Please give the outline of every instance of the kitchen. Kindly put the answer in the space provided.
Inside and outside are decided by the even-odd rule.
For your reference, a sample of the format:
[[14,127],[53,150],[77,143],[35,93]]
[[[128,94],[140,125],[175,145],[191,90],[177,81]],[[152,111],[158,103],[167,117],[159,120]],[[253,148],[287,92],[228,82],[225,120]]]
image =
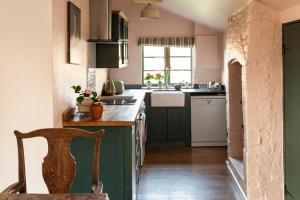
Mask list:
[[[0,171],[1,180],[0,187],[1,191],[16,180],[18,175],[17,144],[13,134],[14,130],[30,131],[50,127],[77,128],[90,131],[105,130],[101,145],[100,168],[100,179],[103,184],[103,191],[112,199],[219,199],[283,199],[284,172],[283,148],[284,150],[282,106],[283,85],[282,75],[281,35],[282,25],[298,19],[298,2],[290,0],[284,5],[274,0],[231,2],[229,7],[226,3],[198,3],[194,1],[185,3],[155,0],[151,3],[140,0],[135,1],[127,0],[47,0],[43,1],[31,0],[31,4],[18,0],[3,3],[0,14],[3,31],[1,54],[3,58],[0,63],[4,70],[0,79],[7,98],[3,98],[1,121],[2,127],[0,159],[3,164]],[[25,141],[27,188],[30,193],[48,193],[41,172],[41,162],[47,153],[46,143],[42,140]],[[90,139],[75,138],[72,142],[71,152],[78,162],[77,173],[81,178],[75,180],[71,192],[90,192],[89,184],[90,179],[91,159],[86,155],[92,152]],[[78,93],[93,95],[94,90],[100,94],[103,107],[101,119],[92,119],[88,106],[78,102]],[[291,186],[297,181],[292,178],[297,172],[291,171],[286,187],[286,195],[296,195],[296,188]],[[81,23],[73,29],[80,29],[79,33],[71,31],[70,18],[72,12],[78,15],[72,21]],[[72,87],[81,86],[79,91],[74,93]],[[71,48],[79,44],[79,51]],[[70,42],[74,33],[75,43]],[[139,19],[151,17],[159,19]],[[69,7],[75,8],[71,13]]]
[[[101,101],[104,106],[103,119],[96,121],[92,120],[75,112],[75,117],[63,117],[63,124],[65,128],[82,128],[89,131],[103,129],[107,132],[102,141],[101,152],[101,180],[104,186],[104,192],[109,194],[111,199],[152,199],[159,195],[164,199],[189,196],[184,190],[171,191],[165,195],[158,191],[152,192],[146,190],[142,183],[147,186],[147,180],[143,179],[149,161],[147,152],[169,147],[171,151],[183,151],[191,147],[216,146],[211,149],[205,148],[203,153],[199,150],[198,155],[204,154],[208,149],[213,157],[215,151],[223,156],[223,163],[219,166],[225,166],[217,173],[225,173],[226,148],[227,144],[226,119],[226,95],[223,84],[208,81],[221,81],[222,71],[222,33],[215,31],[213,35],[197,36],[196,42],[194,36],[199,25],[163,10],[159,10],[160,19],[139,19],[147,5],[122,1],[98,1],[91,1],[90,11],[91,33],[88,43],[92,53],[89,73],[99,69],[108,69],[108,79],[104,84]],[[138,36],[152,36],[148,28],[139,28],[135,26],[150,26],[153,30],[170,19],[179,21],[183,25],[182,32],[160,30],[161,34],[174,40],[170,44],[161,39],[160,43],[168,43],[164,45],[156,43],[147,37],[139,37],[138,41],[134,38]],[[89,149],[88,142],[78,138],[73,144],[72,152],[79,162],[83,159],[80,154],[81,149]],[[212,187],[212,190],[224,189],[226,198],[234,198],[226,175],[220,176],[223,187]],[[72,192],[87,192],[88,188],[84,189],[88,184],[88,176],[87,180],[75,181]],[[213,72],[211,76],[199,77],[205,70]],[[86,102],[79,102],[79,112]],[[171,189],[166,187],[167,183],[159,184],[167,188],[163,193]],[[108,28],[107,30],[99,28],[93,24]],[[194,190],[194,197],[201,194]],[[185,37],[174,37],[174,34],[182,35]],[[199,27],[207,31],[212,31],[205,27]],[[139,51],[138,55],[132,55],[135,51]],[[200,68],[195,68],[193,63],[197,64]],[[114,150],[110,149],[113,146],[118,146]],[[82,169],[89,169],[88,164]],[[145,31],[141,34],[136,30]],[[103,17],[106,11],[108,17]],[[201,176],[199,175],[199,183],[201,183]],[[169,67],[163,63],[170,63]],[[192,163],[185,163],[191,167]],[[141,77],[143,84],[139,83]],[[96,56],[96,62],[92,61]],[[162,149],[161,155],[165,155]],[[205,183],[202,187],[208,187]],[[177,44],[176,39],[181,41]],[[193,173],[202,173],[197,171]]]

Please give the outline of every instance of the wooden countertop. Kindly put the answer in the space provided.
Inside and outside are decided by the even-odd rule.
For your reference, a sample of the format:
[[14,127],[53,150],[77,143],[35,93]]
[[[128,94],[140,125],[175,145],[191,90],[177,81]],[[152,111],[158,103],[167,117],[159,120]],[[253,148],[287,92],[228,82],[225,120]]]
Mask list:
[[137,99],[136,103],[133,105],[104,105],[104,110],[102,119],[98,120],[92,120],[91,117],[78,116],[74,116],[68,119],[63,120],[63,126],[130,126],[134,125],[137,114],[144,99],[145,95],[145,91],[141,90],[129,90],[124,92],[124,94],[116,96],[134,96],[135,99]]

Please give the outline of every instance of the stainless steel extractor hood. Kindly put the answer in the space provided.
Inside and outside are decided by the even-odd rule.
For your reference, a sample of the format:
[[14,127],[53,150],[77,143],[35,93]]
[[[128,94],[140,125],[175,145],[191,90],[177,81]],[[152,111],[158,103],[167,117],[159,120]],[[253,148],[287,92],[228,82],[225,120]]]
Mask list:
[[111,0],[89,0],[90,24],[90,37],[89,41],[92,42],[97,42],[110,41],[111,39],[111,23],[112,17]]

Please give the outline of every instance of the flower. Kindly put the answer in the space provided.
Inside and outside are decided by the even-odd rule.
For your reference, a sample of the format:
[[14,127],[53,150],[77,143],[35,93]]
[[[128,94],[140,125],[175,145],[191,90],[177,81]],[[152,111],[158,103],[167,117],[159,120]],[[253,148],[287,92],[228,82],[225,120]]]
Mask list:
[[90,95],[94,92],[93,91],[89,89],[86,89],[84,92],[85,94]]
[[149,81],[155,78],[154,77],[152,74],[148,73],[147,74],[144,79],[147,81]]
[[99,100],[97,92],[94,91],[89,89],[85,89],[84,91],[81,91],[81,86],[77,85],[79,86],[73,86],[70,88],[74,89],[75,94],[78,94],[78,97],[76,99],[77,103],[81,104],[82,102],[85,98],[89,98],[90,97],[93,102],[99,102]]
[[161,81],[162,80],[166,78],[162,75],[160,74],[162,73],[156,73],[155,76],[155,80]]

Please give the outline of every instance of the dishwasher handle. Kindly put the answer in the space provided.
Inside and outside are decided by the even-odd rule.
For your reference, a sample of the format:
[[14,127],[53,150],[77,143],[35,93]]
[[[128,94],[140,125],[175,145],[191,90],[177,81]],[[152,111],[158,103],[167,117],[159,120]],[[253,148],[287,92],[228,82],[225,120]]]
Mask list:
[[214,101],[212,100],[206,100],[207,105],[208,104],[210,104]]

